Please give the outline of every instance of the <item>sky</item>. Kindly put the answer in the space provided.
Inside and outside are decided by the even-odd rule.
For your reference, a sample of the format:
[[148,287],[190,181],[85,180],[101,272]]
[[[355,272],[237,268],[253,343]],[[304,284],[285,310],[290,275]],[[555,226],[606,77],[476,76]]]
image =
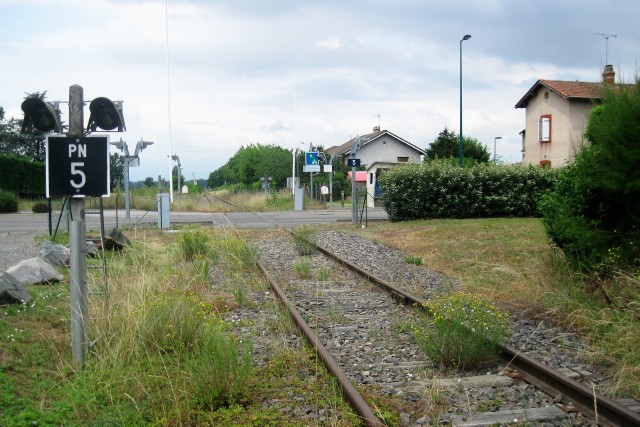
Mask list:
[[[377,125],[425,150],[444,128],[460,133],[460,80],[462,84],[463,135],[477,139],[507,164],[521,161],[521,132],[525,125],[525,111],[514,106],[538,79],[599,81],[606,61],[614,66],[617,81],[633,82],[639,69],[640,41],[640,1],[636,0],[323,0],[0,0],[0,103],[8,117],[22,117],[21,104],[26,93],[47,91],[47,101],[68,101],[70,85],[82,85],[86,102],[98,97],[122,100],[127,132],[109,134],[110,142],[125,140],[132,154],[138,140],[155,142],[140,153],[140,166],[129,169],[131,181],[170,176],[171,154],[179,157],[185,179],[204,179],[230,159],[240,147],[259,143],[306,150],[309,144],[331,147],[368,133]],[[68,120],[67,104],[62,104],[62,121]],[[472,37],[461,43],[465,33]],[[85,107],[85,124],[90,111]]]

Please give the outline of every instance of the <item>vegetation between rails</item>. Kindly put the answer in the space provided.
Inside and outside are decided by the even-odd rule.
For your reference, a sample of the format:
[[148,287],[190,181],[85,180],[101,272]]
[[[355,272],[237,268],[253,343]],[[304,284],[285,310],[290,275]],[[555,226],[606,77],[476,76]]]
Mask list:
[[430,312],[430,319],[417,322],[413,330],[413,334],[420,346],[433,361],[443,366],[449,366],[459,369],[466,369],[478,366],[496,356],[497,346],[504,343],[508,335],[509,329],[509,315],[481,297],[461,292],[455,292],[449,295],[440,296],[425,303],[425,308]]

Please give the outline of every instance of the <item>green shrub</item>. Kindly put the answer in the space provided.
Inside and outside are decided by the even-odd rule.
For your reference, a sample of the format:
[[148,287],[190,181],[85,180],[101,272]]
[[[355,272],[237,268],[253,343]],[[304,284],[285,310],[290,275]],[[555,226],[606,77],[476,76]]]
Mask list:
[[7,192],[0,192],[0,213],[14,213],[18,211],[18,202],[17,198],[13,193]]
[[541,195],[552,187],[557,171],[553,169],[530,166],[483,164],[462,168],[445,160],[429,161],[419,165],[407,165],[390,169],[381,175],[380,182],[383,192],[383,202],[390,219],[394,221],[433,218],[521,217],[526,216],[538,216],[537,201]]
[[427,302],[425,308],[431,313],[431,319],[426,318],[416,324],[413,333],[420,346],[434,362],[459,369],[464,369],[473,367],[495,355],[497,346],[505,341],[508,333],[509,323],[508,313],[501,311],[489,302],[477,296],[459,292],[450,295],[439,297]]
[[44,202],[36,202],[32,207],[32,212],[35,213],[48,213],[49,211],[48,204]]
[[540,206],[547,235],[560,248],[575,267],[602,273],[609,273],[620,269],[635,271],[640,265],[640,227],[638,221],[640,217],[640,170],[638,166],[640,161],[640,87],[640,80],[635,85],[618,87],[604,92],[603,105],[593,109],[586,134],[591,143],[578,152],[573,162],[562,174],[552,192],[542,198]]

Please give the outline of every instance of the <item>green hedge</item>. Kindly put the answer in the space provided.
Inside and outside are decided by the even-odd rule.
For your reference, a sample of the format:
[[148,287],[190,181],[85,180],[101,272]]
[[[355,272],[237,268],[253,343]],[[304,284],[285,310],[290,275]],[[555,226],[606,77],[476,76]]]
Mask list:
[[12,193],[6,192],[0,192],[0,213],[14,213],[18,211],[18,204],[16,196]]
[[31,160],[12,155],[0,154],[0,187],[2,190],[12,192],[16,194],[45,194],[45,175],[46,171],[44,163]]
[[461,168],[444,161],[431,161],[416,165],[408,165],[391,169],[380,176],[383,202],[390,219],[395,221],[430,218],[520,217],[527,216],[538,216],[537,201],[542,193],[550,189],[556,180],[557,170],[535,166],[503,165],[484,164],[466,168]]

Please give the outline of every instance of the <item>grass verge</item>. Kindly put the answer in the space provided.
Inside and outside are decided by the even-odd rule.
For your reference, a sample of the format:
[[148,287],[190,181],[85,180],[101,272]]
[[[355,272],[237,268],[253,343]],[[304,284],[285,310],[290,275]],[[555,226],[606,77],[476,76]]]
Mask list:
[[[264,295],[268,289],[255,269],[256,251],[245,241],[218,230],[186,229],[188,244],[178,244],[176,235],[154,230],[131,230],[132,246],[119,253],[109,254],[109,301],[93,296],[90,301],[90,340],[94,341],[83,369],[76,369],[71,362],[68,282],[30,287],[35,301],[29,305],[3,306],[0,312],[0,426],[49,425],[207,426],[212,425],[299,425],[298,415],[286,408],[313,408],[325,425],[356,426],[360,423],[336,386],[307,347],[291,339],[294,333],[274,301],[257,302],[254,295]],[[258,309],[270,311],[272,322],[260,327],[253,324],[252,312]],[[254,360],[254,341],[259,338],[268,347],[266,360]],[[99,287],[103,277],[90,268],[88,281],[90,289]]]

